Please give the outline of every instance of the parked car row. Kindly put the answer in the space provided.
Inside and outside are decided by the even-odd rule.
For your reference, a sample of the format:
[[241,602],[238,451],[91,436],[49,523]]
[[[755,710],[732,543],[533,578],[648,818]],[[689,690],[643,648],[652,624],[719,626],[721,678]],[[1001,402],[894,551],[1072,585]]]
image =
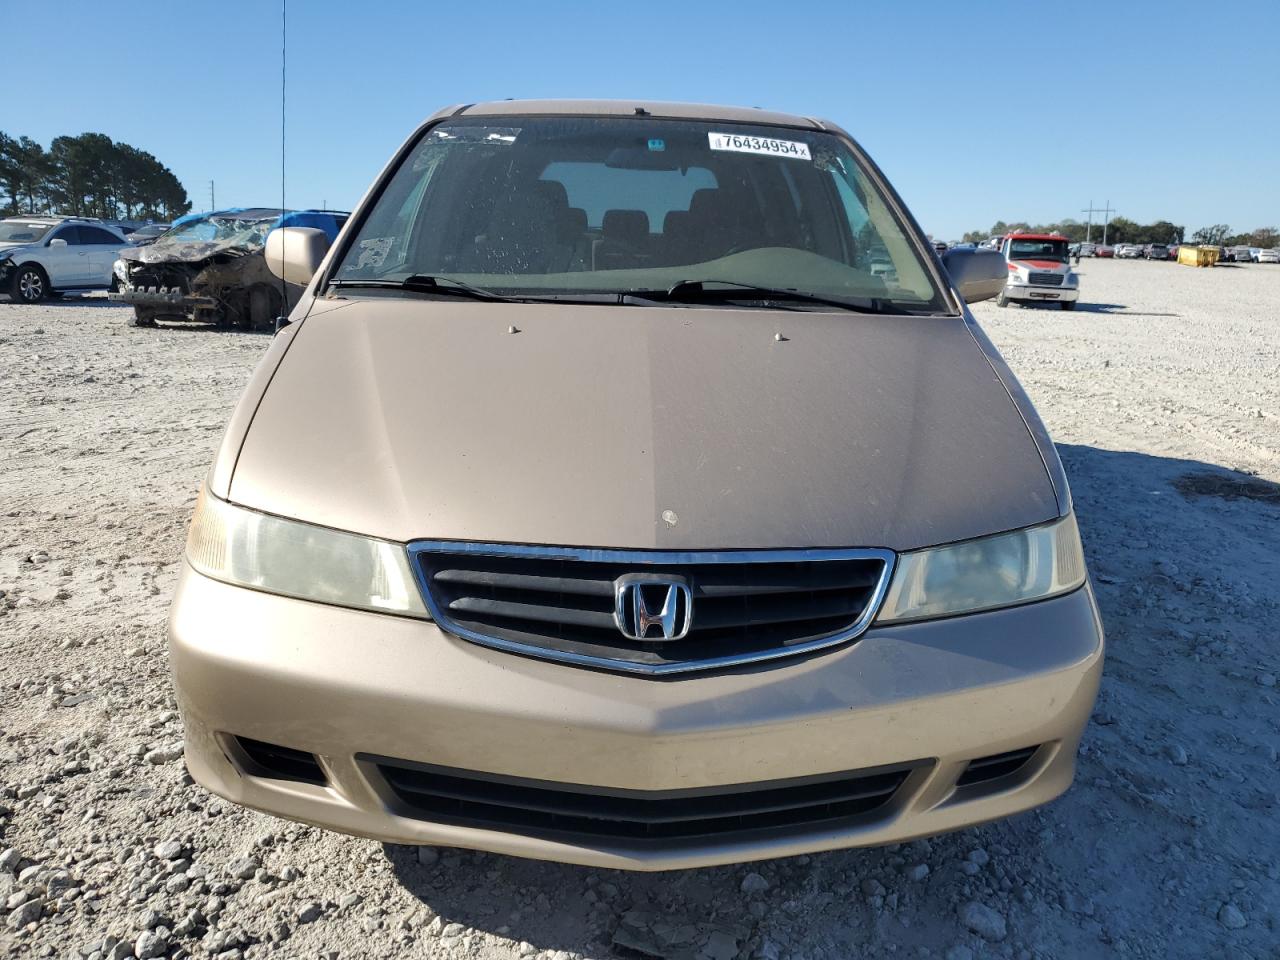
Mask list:
[[[1168,244],[1150,243],[1141,245],[1124,243],[1110,246],[1088,242],[1071,244],[1071,254],[1077,258],[1110,257],[1126,259],[1177,260],[1181,244]],[[1247,262],[1280,263],[1280,250],[1245,246],[1218,247],[1217,262]]]
[[158,319],[191,319],[222,325],[263,327],[297,298],[298,290],[282,284],[270,275],[262,255],[267,235],[278,226],[291,225],[323,230],[331,242],[348,216],[345,212],[239,208],[178,218],[172,225],[123,223],[82,217],[22,216],[0,220],[0,290],[16,302],[32,304],[66,293],[108,289],[111,300],[135,305],[135,324],[149,327]]

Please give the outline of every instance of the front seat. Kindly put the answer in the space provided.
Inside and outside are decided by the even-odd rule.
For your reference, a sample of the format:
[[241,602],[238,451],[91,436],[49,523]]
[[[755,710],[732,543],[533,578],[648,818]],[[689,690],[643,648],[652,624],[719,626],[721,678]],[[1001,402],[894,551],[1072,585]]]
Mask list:
[[593,253],[593,268],[598,270],[635,268],[649,265],[651,258],[648,214],[640,210],[610,210],[605,213],[602,223],[602,237],[596,241]]

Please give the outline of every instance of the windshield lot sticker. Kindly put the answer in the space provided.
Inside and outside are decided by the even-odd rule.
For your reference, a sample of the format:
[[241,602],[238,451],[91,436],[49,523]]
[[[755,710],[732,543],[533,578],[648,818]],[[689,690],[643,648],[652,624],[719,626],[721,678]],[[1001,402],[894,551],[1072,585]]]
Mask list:
[[357,269],[368,267],[378,267],[382,266],[396,239],[394,236],[364,239],[360,241],[360,254],[356,265]]
[[812,159],[807,143],[719,132],[708,132],[710,150],[717,150],[789,157],[806,160]]

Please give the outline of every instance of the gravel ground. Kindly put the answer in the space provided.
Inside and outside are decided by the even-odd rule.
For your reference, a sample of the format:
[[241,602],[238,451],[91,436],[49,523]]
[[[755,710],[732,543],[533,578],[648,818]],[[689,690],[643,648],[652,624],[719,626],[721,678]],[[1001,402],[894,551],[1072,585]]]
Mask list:
[[126,312],[96,297],[30,308],[0,302],[0,894],[0,942],[13,957],[535,957],[798,958],[819,957],[1276,957],[1280,933],[1280,720],[1276,684],[1280,604],[1280,267],[1261,264],[1201,271],[1164,263],[1087,261],[1081,269],[1088,302],[1074,313],[980,304],[976,312],[1047,418],[1066,463],[1108,632],[1109,657],[1099,703],[1083,743],[1076,786],[1052,806],[1011,820],[907,845],[672,874],[624,874],[442,849],[383,846],[233,808],[190,783],[181,760],[181,730],[168,678],[163,629],[186,520],[230,407],[267,340],[259,335],[126,327]]

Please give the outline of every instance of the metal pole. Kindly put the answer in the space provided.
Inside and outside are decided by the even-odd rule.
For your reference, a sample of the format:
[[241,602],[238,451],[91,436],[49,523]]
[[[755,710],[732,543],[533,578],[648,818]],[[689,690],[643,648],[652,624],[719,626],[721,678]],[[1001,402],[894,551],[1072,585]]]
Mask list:
[[1086,238],[1086,242],[1090,242],[1091,238],[1091,220],[1093,209],[1091,200],[1090,203],[1089,208],[1083,212],[1087,212]]
[[216,210],[215,183],[212,179],[209,181],[210,201],[210,211]]

